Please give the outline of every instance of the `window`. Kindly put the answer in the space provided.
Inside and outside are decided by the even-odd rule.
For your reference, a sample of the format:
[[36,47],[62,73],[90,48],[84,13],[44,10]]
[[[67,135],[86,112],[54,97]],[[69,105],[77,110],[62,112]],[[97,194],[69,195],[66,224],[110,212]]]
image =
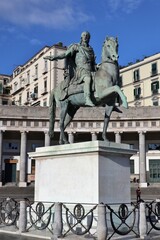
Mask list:
[[35,175],[35,159],[31,159],[31,174]]
[[47,100],[45,98],[43,101],[43,106],[46,107],[47,105]]
[[159,104],[158,100],[153,100],[153,106],[159,106]]
[[14,143],[8,142],[9,143],[5,143],[5,148],[4,146],[5,150],[18,150],[19,146],[18,147],[18,143]]
[[47,90],[47,79],[44,79],[44,89]]
[[44,60],[44,67],[43,74],[47,73],[48,69],[48,61],[46,60]]
[[160,150],[160,144],[158,143],[152,143],[148,144],[148,150]]
[[43,145],[36,143],[34,145],[34,142],[31,146],[31,150],[34,151],[35,151],[37,147],[41,147]]
[[0,81],[0,94],[3,94],[3,83],[4,82]]
[[28,71],[27,74],[26,85],[30,84],[30,71]]
[[38,86],[37,84],[34,88],[34,92],[30,94],[32,95],[31,96],[32,100],[34,100],[38,98]]
[[34,93],[37,93],[38,95],[38,86],[37,84],[34,88]]
[[30,97],[30,93],[28,89],[27,94],[27,99],[28,101]]
[[23,104],[22,103],[22,95],[19,95],[19,105]]
[[141,88],[139,87],[138,87],[134,89],[134,95],[135,99],[140,99],[141,92]]
[[160,182],[160,159],[149,159],[149,168],[150,178],[150,182]]
[[159,81],[155,81],[157,82],[152,82],[151,84],[151,88],[152,94],[157,94],[158,93],[159,85]]
[[16,81],[14,84],[14,92],[17,91],[18,87],[18,83]]
[[39,64],[35,65],[35,73],[34,80],[37,80],[38,78],[38,65]]
[[134,160],[130,160],[130,173],[133,174],[134,174]]
[[151,76],[153,76],[157,75],[158,71],[157,73],[157,63],[153,63],[151,66]]
[[6,99],[2,99],[2,105],[8,105],[8,100]]
[[5,78],[3,79],[4,85],[7,85],[9,83],[9,79],[7,78]]
[[139,69],[138,69],[134,71],[134,82],[139,81],[140,80]]

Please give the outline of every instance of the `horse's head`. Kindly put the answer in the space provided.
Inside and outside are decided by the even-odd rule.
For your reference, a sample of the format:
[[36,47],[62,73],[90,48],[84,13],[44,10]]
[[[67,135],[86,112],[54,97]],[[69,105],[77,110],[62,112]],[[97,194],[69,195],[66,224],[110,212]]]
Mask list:
[[102,54],[102,62],[107,61],[107,59],[112,61],[114,62],[118,62],[118,39],[116,38],[110,37],[106,37],[106,38],[103,45]]

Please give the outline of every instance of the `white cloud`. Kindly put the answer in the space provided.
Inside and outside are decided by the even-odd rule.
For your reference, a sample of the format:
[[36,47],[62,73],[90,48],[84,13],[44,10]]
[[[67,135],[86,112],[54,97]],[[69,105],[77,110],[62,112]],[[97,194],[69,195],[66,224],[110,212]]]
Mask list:
[[113,12],[120,11],[120,10],[128,14],[132,12],[137,8],[138,8],[143,1],[144,0],[109,0],[108,3],[111,11]]
[[80,1],[76,0],[39,0],[6,0],[4,1],[0,1],[0,19],[4,20],[13,24],[27,26],[34,25],[32,24],[53,28],[62,28],[67,27],[71,28],[88,21],[93,21],[94,17],[88,14],[83,11],[78,3]]
[[33,45],[41,45],[42,44],[41,41],[35,38],[34,38],[30,40],[30,43]]

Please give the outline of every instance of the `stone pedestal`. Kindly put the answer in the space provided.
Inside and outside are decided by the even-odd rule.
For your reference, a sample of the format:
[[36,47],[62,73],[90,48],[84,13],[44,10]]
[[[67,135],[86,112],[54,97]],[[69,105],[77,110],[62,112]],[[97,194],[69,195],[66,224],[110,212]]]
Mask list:
[[131,149],[129,145],[109,142],[97,141],[90,142],[78,143],[64,145],[36,148],[37,151],[28,155],[36,160],[35,187],[35,201],[67,202],[68,203],[88,203],[92,204],[99,203],[127,203],[131,201],[130,196],[130,157],[135,154],[135,150]]

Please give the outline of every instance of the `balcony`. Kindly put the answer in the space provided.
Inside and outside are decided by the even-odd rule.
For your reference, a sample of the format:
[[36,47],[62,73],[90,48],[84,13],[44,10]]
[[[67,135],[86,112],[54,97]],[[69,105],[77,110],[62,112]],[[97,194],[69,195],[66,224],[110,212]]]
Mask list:
[[152,95],[154,95],[158,94],[158,89],[153,89],[152,91]]
[[48,71],[47,67],[43,69],[42,74],[46,74]]
[[139,100],[141,98],[140,94],[138,94],[134,96],[134,100]]
[[33,74],[33,79],[35,82],[38,78],[38,75],[36,74],[34,76]]
[[30,84],[30,80],[29,79],[25,79],[25,86],[28,86]]
[[12,95],[14,95],[18,93],[24,89],[24,86],[20,86],[19,88],[13,90]]
[[24,105],[28,105],[30,102],[30,98],[27,98],[24,103]]
[[153,77],[157,75],[158,75],[158,71],[156,70],[152,70],[151,73],[151,77]]
[[48,93],[47,88],[45,88],[41,90],[41,95],[44,95]]

